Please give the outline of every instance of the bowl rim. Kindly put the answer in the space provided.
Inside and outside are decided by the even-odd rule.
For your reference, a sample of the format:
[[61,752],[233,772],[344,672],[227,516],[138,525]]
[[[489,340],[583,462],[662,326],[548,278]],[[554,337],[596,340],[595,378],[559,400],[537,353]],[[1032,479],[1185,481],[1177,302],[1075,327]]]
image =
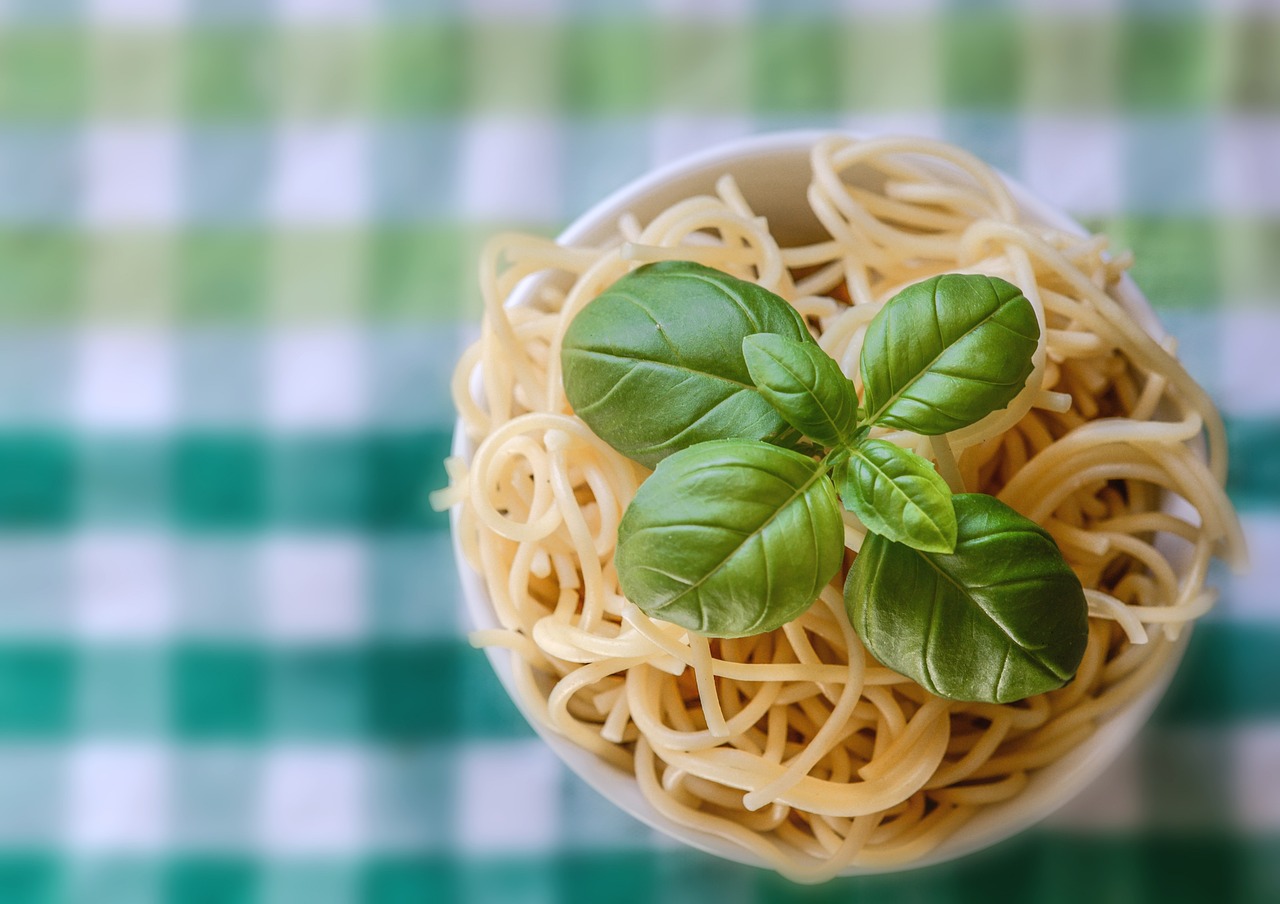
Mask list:
[[[985,807],[925,856],[901,865],[880,867],[847,866],[837,875],[854,876],[910,871],[943,863],[998,844],[1042,821],[1090,786],[1133,740],[1147,722],[1177,670],[1194,626],[1187,624],[1173,645],[1167,662],[1140,693],[1102,719],[1094,733],[1062,757],[1031,774],[1027,786],[1012,799]],[[871,137],[854,131],[837,129],[767,132],[723,142],[659,166],[618,188],[574,219],[555,239],[562,245],[595,243],[616,235],[619,217],[673,182],[727,171],[736,164],[774,154],[807,156],[816,141],[833,135],[859,139]],[[616,768],[541,722],[528,707],[514,682],[510,650],[488,647],[483,651],[506,693],[532,728],[571,771],[613,804],[656,831],[703,852],[746,865],[770,869],[774,866],[720,837],[673,821],[661,813],[642,795],[634,775]],[[457,508],[450,509],[452,548],[472,629],[499,628],[484,582],[462,554]],[[1021,212],[1045,225],[1082,236],[1090,234],[1080,223],[1038,197],[1018,181],[993,167],[1013,196]],[[1160,339],[1167,334],[1147,299],[1126,272],[1113,295],[1151,336]],[[460,417],[456,422],[451,454],[468,458],[473,451]],[[520,304],[531,288],[523,284],[514,291],[507,305]]]

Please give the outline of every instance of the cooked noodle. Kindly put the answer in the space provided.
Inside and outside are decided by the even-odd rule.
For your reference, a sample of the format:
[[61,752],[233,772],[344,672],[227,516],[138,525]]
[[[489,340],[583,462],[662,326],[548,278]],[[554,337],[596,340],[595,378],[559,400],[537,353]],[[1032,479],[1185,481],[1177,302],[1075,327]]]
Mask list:
[[[452,388],[474,455],[449,462],[451,482],[436,504],[456,506],[464,555],[482,577],[501,628],[474,633],[473,644],[509,647],[516,682],[529,710],[571,741],[635,775],[645,797],[670,820],[725,838],[796,879],[817,881],[852,865],[881,868],[921,858],[981,808],[1019,794],[1031,772],[1063,756],[1145,687],[1166,664],[1181,629],[1214,603],[1204,581],[1210,557],[1240,555],[1239,528],[1222,488],[1226,464],[1223,426],[1211,402],[1174,357],[1171,342],[1154,339],[1131,318],[1114,294],[1129,259],[1106,254],[1106,242],[1026,222],[1001,178],[970,155],[946,145],[907,139],[832,138],[814,146],[808,203],[828,236],[802,247],[781,247],[729,178],[720,179],[716,195],[683,199],[644,225],[625,217],[618,240],[604,248],[566,248],[542,239],[504,234],[488,246],[481,267],[486,312],[480,340],[462,358]],[[866,326],[885,301],[906,285],[941,272],[977,272],[1008,278],[1030,299],[1043,330],[1033,372],[1017,399],[977,424],[937,439],[881,429],[880,434],[933,460],[954,489],[992,493],[1047,528],[1086,588],[1090,614],[1089,645],[1077,677],[1063,689],[1009,705],[944,701],[870,659],[846,620],[839,574],[808,612],[773,633],[712,641],[648,617],[621,596],[613,560],[618,520],[647,472],[609,447],[571,414],[558,368],[561,338],[576,312],[640,262],[691,259],[759,283],[787,299],[808,319],[819,342],[857,383],[857,360]],[[866,529],[845,512],[847,546],[856,553]],[[517,288],[532,297],[509,307]],[[875,178],[846,179],[853,167]]]

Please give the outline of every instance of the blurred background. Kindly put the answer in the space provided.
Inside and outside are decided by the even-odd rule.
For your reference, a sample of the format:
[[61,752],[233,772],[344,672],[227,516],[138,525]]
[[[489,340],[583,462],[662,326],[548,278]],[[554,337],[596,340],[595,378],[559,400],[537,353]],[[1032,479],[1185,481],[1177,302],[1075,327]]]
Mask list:
[[[263,904],[776,901],[1274,902],[1280,899],[1280,380],[1280,6],[1276,0],[974,0],[706,0],[0,0],[0,902]],[[969,148],[1138,255],[1133,273],[1228,416],[1234,453],[1229,490],[1245,517],[1255,565],[1246,578],[1218,574],[1225,598],[1193,638],[1187,661],[1152,725],[1095,787],[1041,828],[955,865],[810,889],[671,845],[604,802],[556,762],[505,699],[483,656],[467,647],[445,518],[426,509],[453,430],[447,376],[478,321],[476,254],[486,235],[511,226],[550,236],[600,197],[656,165],[728,138],[795,126],[938,136]]]

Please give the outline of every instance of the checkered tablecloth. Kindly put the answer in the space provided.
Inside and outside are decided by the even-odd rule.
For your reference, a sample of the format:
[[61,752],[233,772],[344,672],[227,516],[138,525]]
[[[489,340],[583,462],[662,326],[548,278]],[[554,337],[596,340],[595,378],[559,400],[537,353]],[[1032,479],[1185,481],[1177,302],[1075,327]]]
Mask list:
[[[876,902],[1280,902],[1280,4],[1274,0],[1046,0],[1025,4],[947,0],[648,0],[0,0],[0,904],[418,904],[422,902]],[[909,132],[957,141],[1137,253],[1136,276],[1228,417],[1234,451],[1229,490],[1245,516],[1256,568],[1247,578],[1216,575],[1226,589],[1153,724],[1094,788],[1041,828],[963,862],[897,876],[840,881],[803,893],[774,876],[674,847],[611,807],[558,764],[505,699],[483,656],[467,647],[445,517],[427,511],[424,493],[440,484],[453,421],[446,380],[479,315],[474,274],[479,243],[500,226],[551,234],[601,196],[658,163],[734,136],[790,126]]]

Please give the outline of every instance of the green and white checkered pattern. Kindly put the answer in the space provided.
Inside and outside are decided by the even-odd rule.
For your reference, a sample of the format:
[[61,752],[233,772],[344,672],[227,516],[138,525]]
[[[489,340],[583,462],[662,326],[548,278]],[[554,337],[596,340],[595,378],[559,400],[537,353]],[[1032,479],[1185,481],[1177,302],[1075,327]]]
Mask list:
[[[417,904],[421,902],[764,902],[788,899],[871,902],[1280,902],[1280,276],[1280,3],[1275,0],[986,0],[707,0],[0,0],[0,904]],[[453,429],[447,377],[478,320],[475,259],[485,235],[512,226],[551,234],[599,197],[655,165],[720,140],[787,126],[917,132],[965,145],[1137,253],[1135,274],[1228,416],[1234,454],[1229,490],[1244,514],[1256,567],[1246,578],[1218,574],[1225,599],[1201,629],[1155,722],[1098,784],[1046,825],[982,855],[914,874],[837,882],[803,893],[774,876],[677,848],[609,806],[557,763],[505,699],[483,656],[467,647],[445,518],[425,508]]]

